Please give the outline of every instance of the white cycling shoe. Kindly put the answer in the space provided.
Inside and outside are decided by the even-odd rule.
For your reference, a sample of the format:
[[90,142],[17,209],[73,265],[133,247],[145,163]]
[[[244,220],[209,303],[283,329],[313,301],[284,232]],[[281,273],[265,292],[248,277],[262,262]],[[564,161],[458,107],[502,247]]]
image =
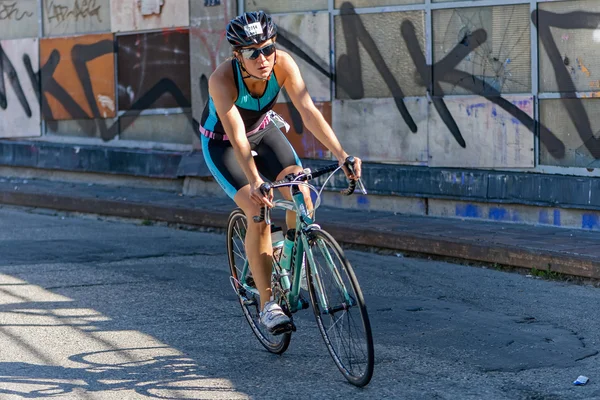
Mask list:
[[262,312],[260,312],[260,321],[262,325],[264,325],[271,334],[276,335],[291,331],[295,331],[295,327],[293,323],[278,304],[274,301],[270,301],[265,304]]

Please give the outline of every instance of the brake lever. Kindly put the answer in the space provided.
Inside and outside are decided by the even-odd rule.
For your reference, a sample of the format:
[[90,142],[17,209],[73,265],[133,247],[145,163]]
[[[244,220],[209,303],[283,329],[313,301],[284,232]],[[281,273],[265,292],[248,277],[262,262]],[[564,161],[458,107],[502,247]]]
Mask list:
[[[350,170],[350,171],[354,176],[355,172],[353,166],[355,162],[355,158],[352,156],[348,156],[345,161],[344,163],[346,167]],[[366,195],[367,193],[366,188],[365,188],[361,178],[358,178],[360,179],[354,181],[358,183],[359,189],[362,193],[362,194]]]
[[[256,223],[259,223],[263,221],[268,225],[272,224],[271,223],[271,209],[266,205],[261,206],[260,216],[254,216],[252,220]],[[267,196],[271,189],[271,185],[266,182],[260,185],[259,189],[264,196]]]

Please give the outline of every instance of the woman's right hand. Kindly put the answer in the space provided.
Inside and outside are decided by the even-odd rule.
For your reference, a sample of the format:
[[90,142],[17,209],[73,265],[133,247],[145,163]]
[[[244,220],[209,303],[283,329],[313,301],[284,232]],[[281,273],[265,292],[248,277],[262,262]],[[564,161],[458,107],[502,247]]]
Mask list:
[[273,191],[271,190],[265,195],[261,192],[260,187],[264,182],[263,180],[258,180],[250,183],[250,199],[256,204],[260,206],[266,205],[269,207],[273,207],[272,201],[273,199]]

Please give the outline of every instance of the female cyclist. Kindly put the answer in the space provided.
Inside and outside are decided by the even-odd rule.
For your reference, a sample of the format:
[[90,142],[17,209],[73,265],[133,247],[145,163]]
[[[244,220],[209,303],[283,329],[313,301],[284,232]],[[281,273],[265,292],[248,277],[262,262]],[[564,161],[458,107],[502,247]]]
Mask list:
[[[277,28],[271,17],[262,11],[245,13],[231,20],[226,29],[226,37],[233,48],[233,57],[219,65],[209,78],[209,98],[202,115],[200,126],[203,153],[208,166],[215,179],[251,221],[253,216],[259,215],[261,206],[266,205],[272,207],[273,193],[265,195],[258,189],[263,182],[261,175],[272,181],[281,179],[288,174],[300,172],[302,168],[300,161],[290,143],[273,121],[273,108],[281,88],[285,88],[293,104],[298,110],[306,127],[328,148],[342,165],[348,155],[341,146],[331,128],[317,109],[308,93],[297,65],[289,54],[275,47]],[[261,300],[260,322],[272,333],[279,334],[293,328],[290,320],[277,303],[272,300],[271,283],[272,263],[272,248],[269,225],[250,222],[246,233],[245,246],[251,272]],[[355,156],[354,175],[347,171],[348,178],[359,179],[361,171],[361,161]],[[295,216],[289,211],[286,216],[287,226],[294,226]],[[289,200],[289,191],[281,190],[282,195]]]

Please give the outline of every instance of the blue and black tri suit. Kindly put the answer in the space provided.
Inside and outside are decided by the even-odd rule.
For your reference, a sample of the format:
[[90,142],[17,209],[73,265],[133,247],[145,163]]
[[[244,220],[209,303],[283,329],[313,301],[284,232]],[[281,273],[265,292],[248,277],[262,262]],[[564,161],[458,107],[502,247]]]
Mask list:
[[[254,160],[260,174],[270,181],[276,180],[277,175],[285,168],[292,165],[301,165],[300,160],[289,142],[282,132],[271,120],[271,111],[276,101],[281,88],[273,71],[270,76],[264,92],[260,97],[253,96],[249,91],[243,79],[240,66],[237,60],[233,58],[232,63],[238,96],[234,104],[242,117],[251,148],[256,154]],[[208,167],[216,180],[225,191],[229,197],[233,199],[238,190],[247,185],[248,181],[241,167],[236,160],[233,148],[226,134],[216,111],[212,97],[210,95],[200,120],[200,128],[203,153]]]

